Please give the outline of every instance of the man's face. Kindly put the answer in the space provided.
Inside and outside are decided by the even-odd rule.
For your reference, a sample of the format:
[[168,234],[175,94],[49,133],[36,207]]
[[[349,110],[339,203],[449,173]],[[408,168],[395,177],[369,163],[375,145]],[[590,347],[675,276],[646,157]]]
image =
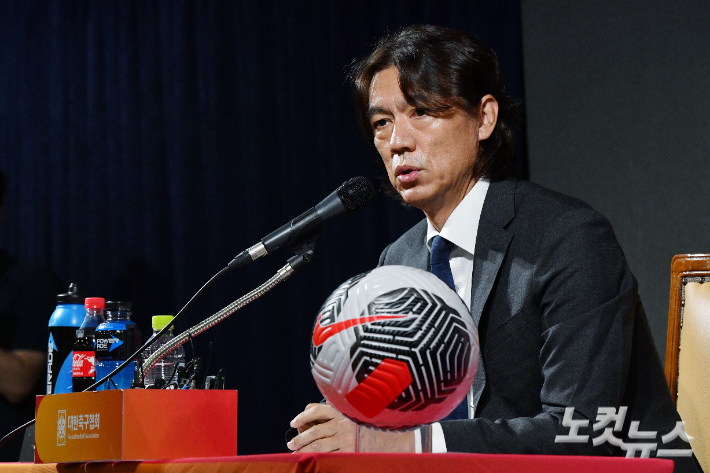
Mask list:
[[479,127],[478,120],[462,110],[455,107],[444,115],[434,116],[407,103],[399,85],[397,68],[391,67],[376,74],[371,83],[369,97],[369,116],[374,135],[374,143],[384,162],[391,183],[406,202],[424,211],[431,220],[444,212],[444,221],[474,185],[473,170],[478,150],[478,139]]

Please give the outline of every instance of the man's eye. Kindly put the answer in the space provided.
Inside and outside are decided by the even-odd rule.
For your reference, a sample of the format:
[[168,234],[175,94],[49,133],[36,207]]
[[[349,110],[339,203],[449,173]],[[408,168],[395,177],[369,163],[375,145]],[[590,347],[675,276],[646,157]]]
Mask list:
[[381,119],[376,121],[372,124],[373,129],[378,129],[378,128],[386,125],[387,124],[387,120],[385,119]]
[[417,108],[413,111],[415,115],[420,117],[426,115],[427,113],[425,109],[421,108]]

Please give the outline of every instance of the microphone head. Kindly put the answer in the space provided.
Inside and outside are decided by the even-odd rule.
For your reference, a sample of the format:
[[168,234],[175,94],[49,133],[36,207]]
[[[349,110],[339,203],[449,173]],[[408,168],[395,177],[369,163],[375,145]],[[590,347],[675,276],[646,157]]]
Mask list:
[[348,180],[339,187],[335,192],[342,202],[348,212],[361,209],[371,201],[375,195],[375,190],[369,180],[361,176],[357,176]]

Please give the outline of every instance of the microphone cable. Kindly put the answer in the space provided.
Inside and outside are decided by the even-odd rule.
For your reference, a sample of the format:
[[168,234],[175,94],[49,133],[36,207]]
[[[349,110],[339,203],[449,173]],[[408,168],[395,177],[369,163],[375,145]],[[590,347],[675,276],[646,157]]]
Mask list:
[[208,318],[180,334],[176,336],[145,359],[142,368],[144,372],[149,371],[151,367],[167,354],[195,336],[207,330],[250,303],[259,298],[287,279],[294,273],[301,269],[312,260],[313,255],[312,251],[308,251],[303,254],[294,257],[272,277],[260,286],[225,307]]
[[[142,368],[143,372],[147,372],[153,365],[168,353],[198,334],[217,324],[227,317],[260,297],[288,278],[294,273],[300,270],[312,260],[313,254],[312,250],[291,258],[288,263],[273,276],[263,284],[227,306],[212,316],[176,337],[148,357],[143,363]],[[216,274],[198,290],[195,294],[175,316],[172,323],[165,327],[141,347],[123,363],[108,375],[87,388],[83,392],[89,391],[105,382],[121,370],[139,356],[152,343],[171,327],[178,318],[189,307],[196,297],[208,287],[220,276],[232,268],[225,267]],[[0,447],[18,433],[33,425],[36,418],[22,425],[6,435],[0,441]]]
[[[91,391],[98,386],[109,380],[113,383],[112,377],[131,363],[139,356],[143,353],[143,351],[168,330],[172,324],[169,324],[158,332],[157,336],[151,338],[125,361],[119,366],[105,377],[91,385],[82,392]],[[217,279],[232,268],[226,266],[217,273],[204,284],[180,310],[173,319],[173,323],[177,320],[199,295],[213,283]],[[36,419],[33,419],[18,427],[0,439],[0,449],[9,440],[35,423]],[[117,386],[113,382],[114,387]]]
[[1,439],[0,440],[0,448],[9,440],[17,434],[23,431],[35,423],[35,419],[30,420],[26,423],[15,429],[6,435]]
[[[91,391],[98,386],[110,379],[139,357],[147,348],[169,330],[172,326],[199,295],[213,283],[218,278],[231,269],[227,266],[222,269],[206,282],[192,297],[178,312],[174,317],[172,322],[159,331],[156,335],[152,337],[146,342],[121,364],[110,373],[100,380],[88,387],[82,392]],[[147,370],[142,371],[147,372]]]

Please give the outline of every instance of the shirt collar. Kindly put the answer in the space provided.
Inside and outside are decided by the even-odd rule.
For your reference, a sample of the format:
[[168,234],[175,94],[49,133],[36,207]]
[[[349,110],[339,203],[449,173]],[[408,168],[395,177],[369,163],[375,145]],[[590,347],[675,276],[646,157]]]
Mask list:
[[473,255],[475,251],[475,246],[478,226],[483,205],[490,182],[480,178],[473,187],[451,214],[442,228],[441,232],[437,232],[427,217],[427,246],[430,251],[432,239],[437,235],[441,235],[444,238]]

